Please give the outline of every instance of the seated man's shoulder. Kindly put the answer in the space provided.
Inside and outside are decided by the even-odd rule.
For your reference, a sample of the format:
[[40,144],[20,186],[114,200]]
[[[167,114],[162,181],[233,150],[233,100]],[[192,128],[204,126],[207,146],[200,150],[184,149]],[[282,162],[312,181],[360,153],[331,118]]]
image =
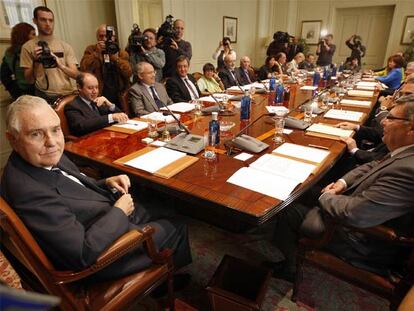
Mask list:
[[81,99],[79,96],[76,96],[73,100],[65,105],[64,110],[65,111],[75,108],[79,108],[80,103]]

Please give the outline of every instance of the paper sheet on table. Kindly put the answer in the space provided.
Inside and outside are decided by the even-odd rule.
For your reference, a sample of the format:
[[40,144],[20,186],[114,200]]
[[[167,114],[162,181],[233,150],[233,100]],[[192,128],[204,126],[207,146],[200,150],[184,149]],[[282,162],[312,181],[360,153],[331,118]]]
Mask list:
[[359,83],[358,81],[356,85],[359,86],[371,87],[375,87],[377,84],[377,82],[370,82],[364,81],[360,81]]
[[239,86],[233,86],[227,89],[227,90],[232,91],[241,92],[240,88],[244,91],[249,90],[253,86],[257,89],[262,89],[266,87],[261,83],[257,82],[255,82],[250,84],[249,84],[238,87]]
[[187,155],[181,152],[162,147],[161,147],[154,150],[144,154],[124,163],[126,165],[149,172],[154,173],[160,169]]
[[356,100],[346,99],[342,99],[340,103],[344,105],[353,106],[360,106],[369,108],[371,105],[371,101]]
[[[212,96],[210,95],[208,96],[200,97],[199,100],[202,101],[215,103],[216,102]],[[231,97],[227,94],[220,93],[216,93],[212,95],[217,99],[217,101],[221,102],[223,97],[224,96]]]
[[[165,116],[164,116],[162,112],[152,112],[152,113],[145,115],[144,115],[139,118],[143,119],[156,120],[154,121],[162,122],[167,121],[165,122],[170,123],[175,122],[175,120],[171,115]],[[180,119],[180,115],[178,114],[173,114],[179,119]]]
[[315,90],[319,87],[315,86],[306,85],[304,86],[303,86],[299,89],[302,90]]
[[356,86],[358,91],[359,90],[374,91],[375,89],[375,87],[371,86]]
[[272,153],[276,153],[292,157],[306,160],[317,163],[321,163],[329,154],[329,151],[316,148],[310,147],[289,143],[285,143],[280,146],[272,151]]
[[112,126],[121,128],[132,129],[138,131],[140,131],[148,127],[148,124],[145,122],[134,120],[129,120],[125,123],[117,124],[113,124]]
[[250,168],[243,167],[233,174],[227,181],[228,182],[241,187],[249,189],[280,200],[286,200],[295,187],[300,183],[294,180],[268,173],[249,167]]
[[340,120],[351,121],[359,122],[361,119],[363,115],[363,113],[361,112],[345,110],[334,109],[330,109],[324,116],[326,118],[336,119]]
[[267,111],[270,113],[276,113],[274,114],[279,115],[283,116],[289,113],[289,109],[283,106],[266,106]]
[[[191,111],[195,108],[195,105],[190,103],[182,102],[178,102],[180,103],[175,103],[167,106],[172,111],[177,112],[181,112],[183,113]],[[163,107],[159,109],[162,110],[167,110],[167,108]]]
[[317,124],[313,124],[309,127],[308,127],[306,131],[325,134],[334,136],[343,137],[349,137],[353,134],[353,130],[347,130],[339,128],[333,127],[333,126],[316,123]]
[[306,180],[316,167],[315,165],[310,164],[279,156],[272,154],[265,154],[249,165],[250,167],[269,173],[276,175],[285,177],[289,179],[294,179],[300,183]]
[[354,90],[349,90],[348,92],[348,96],[363,97],[372,97],[374,93],[373,91]]

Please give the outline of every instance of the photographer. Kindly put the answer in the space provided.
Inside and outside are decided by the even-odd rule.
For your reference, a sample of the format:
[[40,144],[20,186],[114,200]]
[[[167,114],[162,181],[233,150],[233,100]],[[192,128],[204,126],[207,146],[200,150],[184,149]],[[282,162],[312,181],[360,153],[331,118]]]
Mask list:
[[335,54],[336,46],[332,43],[333,39],[333,35],[332,34],[328,34],[319,42],[317,48],[316,53],[318,56],[317,65],[320,66],[326,66],[331,65],[333,56],[334,52]]
[[115,103],[118,107],[122,109],[120,102],[120,97],[123,92],[129,88],[129,80],[132,74],[132,70],[129,61],[129,57],[127,52],[119,48],[115,40],[115,33],[113,27],[104,24],[99,26],[96,33],[97,43],[87,47],[82,58],[80,66],[81,71],[92,73],[98,80],[99,84],[99,93],[106,97],[110,102]]
[[351,56],[347,58],[346,62],[351,62],[355,57],[358,61],[358,65],[360,68],[361,64],[361,58],[365,56],[366,51],[366,47],[362,45],[361,41],[361,37],[354,34],[350,38],[346,40],[346,44],[351,50]]
[[77,61],[71,46],[53,36],[54,26],[54,16],[52,11],[48,7],[39,6],[34,9],[33,16],[33,21],[37,27],[39,35],[25,43],[22,47],[20,58],[20,65],[24,70],[24,76],[28,83],[35,83],[35,94],[40,97],[44,98],[49,104],[53,104],[56,99],[63,95],[70,94],[76,89],[69,78],[75,79],[78,73],[77,66]]
[[131,35],[129,39],[128,52],[130,56],[129,59],[131,66],[133,70],[134,80],[133,79],[134,84],[138,80],[136,66],[140,62],[147,62],[151,64],[154,68],[156,73],[155,80],[160,83],[162,79],[162,69],[165,64],[165,55],[164,51],[156,47],[156,38],[157,34],[155,29],[151,28],[145,29],[141,36],[138,26],[133,29]]
[[283,32],[279,31],[273,34],[273,40],[270,44],[267,50],[267,56],[274,56],[282,52],[286,55],[288,51],[288,47],[290,40],[290,36],[287,32]]
[[192,48],[190,43],[182,39],[184,34],[184,21],[177,19],[172,24],[172,16],[168,15],[165,23],[159,28],[158,35],[160,42],[160,47],[164,50],[166,59],[166,63],[163,69],[163,77],[165,78],[173,76],[175,73],[175,66],[177,58],[182,55],[186,57],[191,61],[192,53]]
[[304,49],[303,44],[301,44],[299,38],[297,37],[291,37],[291,40],[288,46],[287,61],[289,62],[293,60],[298,53],[303,53]]
[[219,45],[216,50],[212,57],[213,57],[214,60],[217,60],[217,70],[218,70],[222,69],[225,65],[224,63],[224,59],[228,54],[232,54],[236,60],[236,52],[231,47],[231,42],[229,37],[224,37],[219,43]]

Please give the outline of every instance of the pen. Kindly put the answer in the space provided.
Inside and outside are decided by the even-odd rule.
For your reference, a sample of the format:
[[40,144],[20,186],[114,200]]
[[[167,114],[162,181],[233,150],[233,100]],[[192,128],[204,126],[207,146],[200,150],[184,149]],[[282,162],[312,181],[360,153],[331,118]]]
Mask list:
[[320,145],[308,144],[309,147],[312,147],[320,149],[329,150],[329,147],[321,146]]

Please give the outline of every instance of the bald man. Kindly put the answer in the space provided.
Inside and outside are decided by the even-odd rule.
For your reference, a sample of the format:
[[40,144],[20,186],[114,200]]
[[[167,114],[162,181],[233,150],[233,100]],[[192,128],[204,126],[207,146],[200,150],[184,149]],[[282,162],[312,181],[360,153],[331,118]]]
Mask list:
[[240,85],[245,85],[250,84],[256,81],[257,81],[257,79],[253,69],[251,66],[251,62],[249,57],[247,56],[243,56],[240,60],[240,67],[236,69],[236,74],[237,78],[240,83]]
[[238,79],[238,75],[236,72],[235,60],[236,61],[234,54],[229,54],[225,56],[224,61],[225,66],[219,71],[219,76],[223,83],[226,89],[232,86],[234,86],[240,83]]
[[[129,61],[129,56],[127,52],[119,48],[116,44],[115,30],[113,30],[111,35],[108,27],[104,23],[97,28],[96,35],[97,43],[87,47],[82,58],[80,65],[81,71],[91,73],[98,79],[99,85],[99,93],[106,97],[111,102],[115,104],[121,109],[120,100],[122,93],[128,89],[130,84],[129,82],[132,74],[132,70]],[[113,43],[113,49],[107,50],[106,45],[110,39]]]

